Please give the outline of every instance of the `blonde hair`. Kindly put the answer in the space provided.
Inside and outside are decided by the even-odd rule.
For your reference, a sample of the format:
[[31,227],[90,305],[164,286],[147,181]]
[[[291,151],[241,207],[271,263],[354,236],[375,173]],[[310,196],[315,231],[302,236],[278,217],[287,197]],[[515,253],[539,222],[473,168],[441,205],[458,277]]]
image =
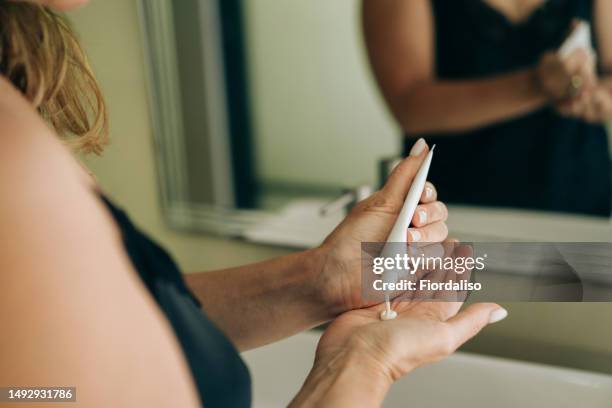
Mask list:
[[80,152],[100,154],[108,140],[108,118],[103,97],[84,53],[68,22],[60,15],[42,6],[22,3],[16,3],[0,0],[0,74],[5,76],[17,87],[69,146]]

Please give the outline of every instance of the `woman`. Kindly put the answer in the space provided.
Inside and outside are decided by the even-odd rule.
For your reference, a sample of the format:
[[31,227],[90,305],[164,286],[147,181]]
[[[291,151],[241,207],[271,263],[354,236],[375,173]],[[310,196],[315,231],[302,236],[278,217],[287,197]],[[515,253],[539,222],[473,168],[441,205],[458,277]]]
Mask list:
[[[387,102],[407,136],[406,143],[423,135],[440,147],[430,178],[444,194],[446,201],[479,205],[518,207],[609,216],[611,208],[610,161],[607,135],[602,122],[612,118],[612,79],[605,74],[612,69],[612,4],[607,0],[392,0],[388,1],[362,0],[365,36],[373,68]],[[556,53],[578,18],[592,23],[600,76],[596,77],[593,57],[582,49],[564,58]]]
[[[320,342],[312,371],[292,405],[379,405],[392,382],[419,366],[447,355],[489,323],[505,318],[506,312],[495,304],[474,304],[459,313],[460,302],[402,303],[396,307],[401,317],[391,322],[379,322],[380,305],[365,304],[360,297],[360,242],[385,240],[414,176],[429,149],[422,139],[414,145],[410,157],[398,166],[383,189],[359,205],[319,248],[253,265],[221,271],[189,275],[186,283],[169,255],[132,225],[127,216],[107,199],[55,134],[71,137],[65,142],[80,150],[99,152],[105,140],[106,119],[103,100],[83,55],[67,24],[47,7],[63,10],[83,4],[83,0],[35,0],[0,3],[1,56],[0,97],[0,266],[3,276],[0,317],[3,324],[0,384],[19,386],[76,386],[77,402],[88,407],[127,406],[249,406],[251,379],[237,351],[261,346],[333,319]],[[430,183],[424,192],[412,236],[434,243],[446,239],[446,207],[436,200],[436,190]]]

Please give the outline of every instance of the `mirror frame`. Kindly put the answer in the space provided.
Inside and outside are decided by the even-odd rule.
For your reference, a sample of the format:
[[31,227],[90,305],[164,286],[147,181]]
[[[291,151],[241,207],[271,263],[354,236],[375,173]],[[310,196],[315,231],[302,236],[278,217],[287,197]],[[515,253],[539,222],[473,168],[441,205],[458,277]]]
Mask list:
[[[213,174],[213,192],[218,193],[214,204],[206,205],[189,201],[185,135],[183,127],[179,74],[177,64],[178,59],[173,18],[172,0],[139,0],[138,4],[143,41],[150,109],[160,197],[163,215],[169,226],[174,229],[204,232],[228,236],[239,237],[245,229],[270,215],[267,211],[236,209],[237,205],[248,203],[255,194],[252,160],[249,155],[250,143],[250,129],[248,117],[248,98],[246,94],[246,74],[238,71],[243,80],[228,87],[226,65],[227,58],[231,58],[240,69],[244,69],[244,62],[239,55],[223,55],[227,48],[220,8],[230,6],[227,0],[206,0],[198,2],[202,30],[204,79],[206,100],[215,102],[207,104],[205,111],[207,122],[206,132],[211,145],[211,154],[203,160],[211,160],[213,168],[222,170]],[[240,18],[239,0],[229,12],[236,18]],[[239,134],[242,140],[232,140],[232,134]],[[242,120],[234,120],[236,115],[240,115]],[[233,173],[232,163],[238,171]],[[232,104],[228,105],[227,100],[232,99]]]

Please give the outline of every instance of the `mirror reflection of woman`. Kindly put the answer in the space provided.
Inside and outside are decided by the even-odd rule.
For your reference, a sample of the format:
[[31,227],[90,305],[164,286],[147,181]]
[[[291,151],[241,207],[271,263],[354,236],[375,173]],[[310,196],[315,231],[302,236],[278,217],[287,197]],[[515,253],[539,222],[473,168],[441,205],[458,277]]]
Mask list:
[[[610,151],[604,122],[612,119],[612,56],[612,1],[602,0],[363,0],[363,16],[365,35],[372,66],[387,102],[406,135],[406,147],[416,138],[423,136],[441,147],[429,177],[443,192],[445,201],[474,205],[515,207],[609,216],[611,209]],[[588,52],[577,50],[567,57],[561,57],[556,52],[578,19],[591,23],[596,59]]]
[[[238,352],[274,342],[326,322],[332,322],[319,343],[312,370],[292,406],[379,406],[394,381],[424,364],[445,357],[487,325],[505,318],[507,311],[492,303],[474,304],[460,311],[461,301],[407,302],[397,305],[398,319],[382,323],[378,317],[383,306],[361,300],[361,242],[383,242],[391,230],[415,175],[430,148],[422,138],[413,145],[410,156],[396,167],[383,189],[360,203],[319,247],[261,263],[212,272],[192,273],[185,279],[168,253],[132,224],[127,214],[117,207],[76,160],[73,151],[100,153],[107,139],[106,114],[103,97],[76,38],[64,18],[50,8],[71,9],[85,0],[0,1],[0,258],[1,386],[76,386],[77,407],[247,407],[251,401],[250,375]],[[442,242],[447,238],[447,210],[432,184],[427,185],[407,236],[411,241]]]

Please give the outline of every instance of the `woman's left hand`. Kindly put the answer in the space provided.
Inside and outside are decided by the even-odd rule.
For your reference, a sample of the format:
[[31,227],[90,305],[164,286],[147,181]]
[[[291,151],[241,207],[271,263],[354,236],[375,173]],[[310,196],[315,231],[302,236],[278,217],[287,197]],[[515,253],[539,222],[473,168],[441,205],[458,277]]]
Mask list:
[[[318,250],[320,254],[320,272],[315,280],[315,291],[320,294],[322,301],[329,305],[331,318],[345,311],[370,306],[374,302],[365,302],[361,297],[361,243],[366,242],[385,242],[395,222],[416,174],[429,150],[424,140],[420,139],[414,146],[409,157],[402,161],[393,171],[384,187],[369,198],[357,204],[348,216],[324,242]],[[446,206],[437,200],[437,191],[431,183],[427,183],[412,221],[413,228],[406,231],[408,242],[435,243],[444,241],[447,237],[448,231],[446,224],[448,213]]]
[[571,99],[558,104],[557,109],[562,115],[581,119],[591,123],[601,123],[612,119],[612,90],[609,84],[601,83],[594,90],[590,91],[575,99]]
[[380,305],[344,313],[332,322],[319,341],[313,367],[302,388],[290,405],[291,407],[312,406],[331,407],[380,406],[392,384],[397,380],[420,366],[437,361],[449,355],[488,324],[497,322],[507,317],[507,311],[494,303],[473,304],[459,312],[462,301],[432,301],[400,302],[394,307],[399,316],[394,320],[381,322],[379,315],[385,306]]

